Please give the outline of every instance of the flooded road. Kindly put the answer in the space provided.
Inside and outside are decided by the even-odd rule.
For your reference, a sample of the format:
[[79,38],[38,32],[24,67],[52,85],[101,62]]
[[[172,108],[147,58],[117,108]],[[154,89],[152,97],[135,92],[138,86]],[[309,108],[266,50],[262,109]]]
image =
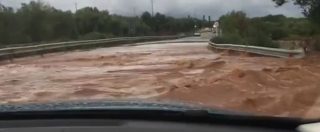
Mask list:
[[66,53],[58,53],[47,55],[43,57],[30,57],[17,60],[9,64],[3,62],[0,66],[0,103],[50,102],[76,100],[140,100],[181,101],[213,107],[246,112],[252,112],[264,115],[288,116],[312,118],[320,117],[320,62],[316,59],[320,56],[312,56],[306,59],[294,60],[266,57],[251,57],[244,55],[232,55],[225,53],[217,53],[207,49],[207,43],[180,43],[158,44],[105,48],[87,51],[78,51]]

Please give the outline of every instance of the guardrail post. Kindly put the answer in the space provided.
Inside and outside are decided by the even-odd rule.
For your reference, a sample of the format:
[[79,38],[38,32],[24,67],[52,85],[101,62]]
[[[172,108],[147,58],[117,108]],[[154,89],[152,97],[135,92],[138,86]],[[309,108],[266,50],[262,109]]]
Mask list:
[[9,51],[10,55],[9,53],[8,56],[9,63],[12,63],[14,60],[14,51],[12,50]]
[[231,53],[231,51],[229,49],[225,49],[224,52],[225,54],[230,55]]
[[291,58],[295,55],[291,54],[293,53],[289,53],[289,56],[287,57]]
[[12,59],[11,55],[9,55],[9,63],[13,63],[13,57]]
[[251,54],[249,52],[246,51],[239,53],[243,56],[249,56]]
[[36,52],[36,53],[40,55],[41,59],[42,58],[44,57],[44,53],[42,51],[43,49],[39,50]]
[[63,46],[63,51],[65,54],[68,50],[68,46],[64,47]]

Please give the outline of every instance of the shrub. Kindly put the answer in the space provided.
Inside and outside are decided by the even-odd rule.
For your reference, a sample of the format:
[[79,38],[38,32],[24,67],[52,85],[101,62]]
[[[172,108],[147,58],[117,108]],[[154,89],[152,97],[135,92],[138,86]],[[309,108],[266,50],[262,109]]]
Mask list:
[[315,50],[320,51],[320,37],[318,38],[316,38],[316,40],[314,44],[314,46]]
[[249,45],[260,46],[264,47],[277,48],[279,47],[279,45],[273,42],[270,34],[269,36],[267,33],[260,30],[258,29],[260,28],[250,28],[248,32],[247,38],[245,38],[245,43]]
[[101,39],[105,39],[107,37],[106,34],[104,34],[97,32],[92,32],[87,34],[86,34],[80,37],[81,40],[88,40]]
[[211,39],[211,41],[217,44],[234,44],[249,45],[258,46],[274,48],[278,48],[279,46],[280,45],[272,41],[271,37],[268,36],[258,32],[257,33],[246,38],[242,38],[238,35],[227,35],[216,37]]
[[217,37],[213,37],[210,41],[217,44],[221,44],[226,43],[226,41],[224,37],[218,36]]
[[271,38],[265,36],[259,35],[257,36],[253,36],[246,39],[246,41],[248,45],[259,46],[264,47],[275,48],[279,48],[279,44],[275,42],[273,42]]
[[237,34],[226,34],[226,35],[215,37],[210,40],[213,42],[219,44],[240,44],[238,43],[242,41],[242,40],[241,36]]
[[288,32],[283,29],[279,28],[278,28],[274,30],[273,30],[271,34],[273,35],[271,36],[273,40],[279,40],[285,38],[289,36]]

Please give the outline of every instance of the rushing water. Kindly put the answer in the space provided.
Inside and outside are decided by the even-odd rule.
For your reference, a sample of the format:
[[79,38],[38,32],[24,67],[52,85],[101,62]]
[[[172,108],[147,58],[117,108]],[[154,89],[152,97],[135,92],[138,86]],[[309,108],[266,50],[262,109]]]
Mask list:
[[30,57],[17,60],[10,64],[1,64],[0,69],[0,103],[9,103],[52,102],[58,101],[106,99],[111,100],[125,100],[138,99],[180,101],[194,103],[212,107],[243,111],[269,115],[284,116],[312,117],[320,116],[320,102],[318,98],[320,94],[320,63],[315,62],[312,58],[304,60],[291,60],[267,57],[252,57],[244,55],[231,55],[223,52],[217,53],[207,49],[207,43],[170,43],[168,44],[155,44],[106,48],[87,51],[80,51],[65,53],[58,53],[47,55],[43,58],[39,57]]

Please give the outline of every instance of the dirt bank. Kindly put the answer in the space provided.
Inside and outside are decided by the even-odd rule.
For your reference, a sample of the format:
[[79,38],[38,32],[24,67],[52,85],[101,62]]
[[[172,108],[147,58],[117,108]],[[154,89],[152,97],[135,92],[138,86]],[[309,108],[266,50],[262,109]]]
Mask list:
[[66,101],[70,100],[117,99],[127,100],[136,99],[163,100],[189,102],[206,106],[248,112],[253,112],[259,114],[277,116],[290,116],[311,118],[320,117],[320,62],[316,59],[320,55],[315,55],[306,59],[296,60],[290,60],[277,58],[241,56],[215,53],[206,48],[206,43],[196,43],[190,44],[179,43],[175,44],[160,44],[125,47],[117,47],[67,53],[60,53],[47,55],[43,58],[39,57],[32,57],[16,60],[12,63],[8,64],[4,62],[0,65],[0,103],[20,103]]

